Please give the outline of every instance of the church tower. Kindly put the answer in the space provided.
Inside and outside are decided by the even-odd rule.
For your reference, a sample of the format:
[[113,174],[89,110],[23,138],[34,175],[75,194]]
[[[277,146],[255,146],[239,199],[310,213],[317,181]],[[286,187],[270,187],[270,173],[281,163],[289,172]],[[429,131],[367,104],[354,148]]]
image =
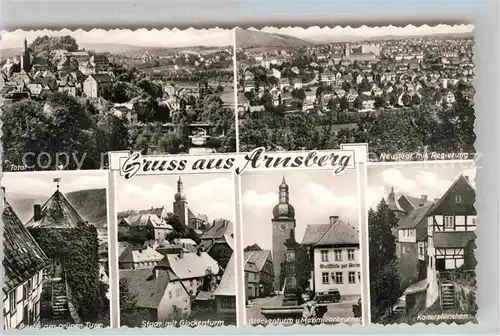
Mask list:
[[272,229],[272,252],[274,275],[274,290],[283,290],[282,286],[283,286],[281,274],[281,268],[282,264],[285,260],[286,252],[287,248],[285,244],[287,240],[292,236],[296,226],[295,217],[295,211],[293,207],[289,202],[289,188],[283,176],[282,182],[279,186],[279,203],[273,208]]
[[31,65],[31,56],[30,52],[28,48],[27,40],[25,38],[24,43],[24,48],[23,53],[21,57],[21,69],[25,71],[27,73],[29,72]]
[[183,183],[180,177],[179,178],[177,184],[177,192],[174,197],[173,208],[173,210],[174,214],[178,216],[182,224],[186,226],[188,225],[188,203],[186,197],[186,196],[183,191]]
[[350,59],[351,55],[351,47],[349,43],[346,43],[344,47],[344,55],[346,59]]

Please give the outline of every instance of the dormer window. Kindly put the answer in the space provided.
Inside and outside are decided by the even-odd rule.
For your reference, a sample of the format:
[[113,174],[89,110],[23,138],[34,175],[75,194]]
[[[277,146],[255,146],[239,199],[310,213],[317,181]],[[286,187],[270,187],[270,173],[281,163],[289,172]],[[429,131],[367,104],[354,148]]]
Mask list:
[[455,203],[457,204],[461,204],[462,202],[462,200],[461,195],[456,195],[455,198]]

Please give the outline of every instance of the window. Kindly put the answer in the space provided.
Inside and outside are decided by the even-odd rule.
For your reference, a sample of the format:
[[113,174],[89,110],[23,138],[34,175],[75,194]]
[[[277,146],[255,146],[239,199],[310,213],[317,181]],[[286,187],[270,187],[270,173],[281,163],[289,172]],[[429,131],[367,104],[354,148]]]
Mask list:
[[23,300],[26,300],[28,298],[29,292],[28,283],[27,283],[23,285]]
[[444,219],[444,224],[445,228],[454,228],[454,216],[445,216]]
[[433,269],[433,257],[430,257],[429,261],[430,259],[430,268]]
[[358,271],[358,282],[361,282],[361,272]]
[[328,262],[328,250],[321,250],[321,262]]
[[295,251],[291,250],[289,251],[287,251],[286,256],[286,260],[287,262],[291,262],[295,260]]
[[172,291],[169,291],[168,294],[168,298],[171,300],[173,296],[172,293]]
[[356,272],[349,272],[348,275],[348,280],[349,284],[355,284],[356,282]]
[[335,250],[335,261],[342,261],[342,250]]
[[402,246],[402,254],[405,254],[406,252],[406,247],[404,246]]
[[339,284],[343,284],[343,273],[341,272],[335,272],[335,283]]
[[323,272],[322,275],[322,283],[325,284],[329,284],[329,274],[327,272]]
[[10,293],[9,294],[9,302],[10,310],[11,314],[12,314],[16,313],[17,309],[17,302],[16,293],[16,289],[15,289]]
[[349,249],[347,250],[348,254],[348,261],[354,261],[355,259],[355,250],[353,249]]
[[462,202],[462,200],[461,195],[456,195],[455,198],[455,203],[457,204],[461,204]]
[[221,307],[223,308],[232,309],[236,308],[235,301],[234,297],[222,297],[221,300]]

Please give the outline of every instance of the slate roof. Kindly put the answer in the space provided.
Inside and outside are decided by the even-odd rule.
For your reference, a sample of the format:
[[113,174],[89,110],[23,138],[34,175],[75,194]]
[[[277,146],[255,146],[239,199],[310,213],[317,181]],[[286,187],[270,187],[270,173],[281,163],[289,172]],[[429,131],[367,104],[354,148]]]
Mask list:
[[415,208],[406,216],[400,220],[400,224],[398,225],[398,229],[409,229],[416,228],[416,227],[422,220],[426,218],[427,214],[429,213],[433,206],[432,202],[431,204],[430,204]]
[[88,76],[94,78],[95,81],[99,83],[109,83],[113,81],[112,77],[108,74],[93,74]]
[[472,231],[462,231],[458,232],[433,232],[433,243],[435,248],[462,248],[466,247],[469,242],[476,239],[476,234]]
[[119,262],[123,263],[126,262],[138,263],[139,262],[148,262],[161,261],[164,256],[160,253],[150,247],[135,247],[129,246],[120,254],[119,258]]
[[30,279],[41,270],[48,266],[49,260],[45,254],[28,231],[23,225],[9,203],[5,202],[4,206],[4,210],[2,214],[2,220],[4,228],[3,236],[4,256],[2,263],[4,270],[4,283],[3,287],[4,293],[8,293],[26,281]]
[[150,269],[136,269],[132,270],[120,270],[119,273],[120,279],[127,279],[129,289],[131,293],[137,295],[137,306],[141,308],[151,308],[156,309],[161,301],[165,293],[165,291],[169,283],[179,279],[169,270],[159,270],[158,277],[155,277],[153,271]]
[[344,221],[339,219],[335,224],[325,224],[307,225],[302,244],[307,245],[319,246],[324,245],[355,245],[359,244],[359,231],[349,224]]
[[82,218],[64,195],[57,189],[52,196],[41,207],[40,220],[36,221],[33,216],[27,223],[25,227],[32,228],[36,227],[45,228],[77,228],[79,224],[86,224],[86,221]]
[[260,251],[250,251],[244,252],[244,254],[245,264],[249,262],[253,263],[256,267],[259,272],[263,269],[264,266],[266,261],[269,257],[271,255],[271,251],[269,250],[264,250]]
[[218,263],[209,255],[205,252],[200,252],[200,255],[193,252],[184,252],[182,258],[177,254],[166,254],[164,258],[159,262],[158,266],[170,268],[178,278],[182,279],[182,280],[194,278],[204,277],[208,268],[210,268],[213,274],[218,274],[220,269]]
[[236,267],[235,263],[234,252],[229,261],[222,277],[221,281],[219,285],[214,292],[214,296],[236,296]]
[[227,243],[234,251],[234,237],[233,224],[231,221],[224,219],[217,219],[214,224],[205,232],[204,232],[200,238],[201,240],[201,247],[203,247],[204,251],[209,251],[217,243]]

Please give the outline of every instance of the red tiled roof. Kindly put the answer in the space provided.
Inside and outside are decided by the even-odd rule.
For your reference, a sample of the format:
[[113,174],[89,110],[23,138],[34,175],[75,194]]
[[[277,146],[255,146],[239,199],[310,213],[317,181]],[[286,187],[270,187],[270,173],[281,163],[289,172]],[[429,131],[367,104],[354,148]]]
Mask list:
[[2,220],[4,228],[3,236],[4,256],[2,263],[4,270],[4,282],[3,289],[6,294],[31,278],[48,265],[49,261],[46,255],[28,231],[23,225],[11,206],[6,201],[2,215]]

